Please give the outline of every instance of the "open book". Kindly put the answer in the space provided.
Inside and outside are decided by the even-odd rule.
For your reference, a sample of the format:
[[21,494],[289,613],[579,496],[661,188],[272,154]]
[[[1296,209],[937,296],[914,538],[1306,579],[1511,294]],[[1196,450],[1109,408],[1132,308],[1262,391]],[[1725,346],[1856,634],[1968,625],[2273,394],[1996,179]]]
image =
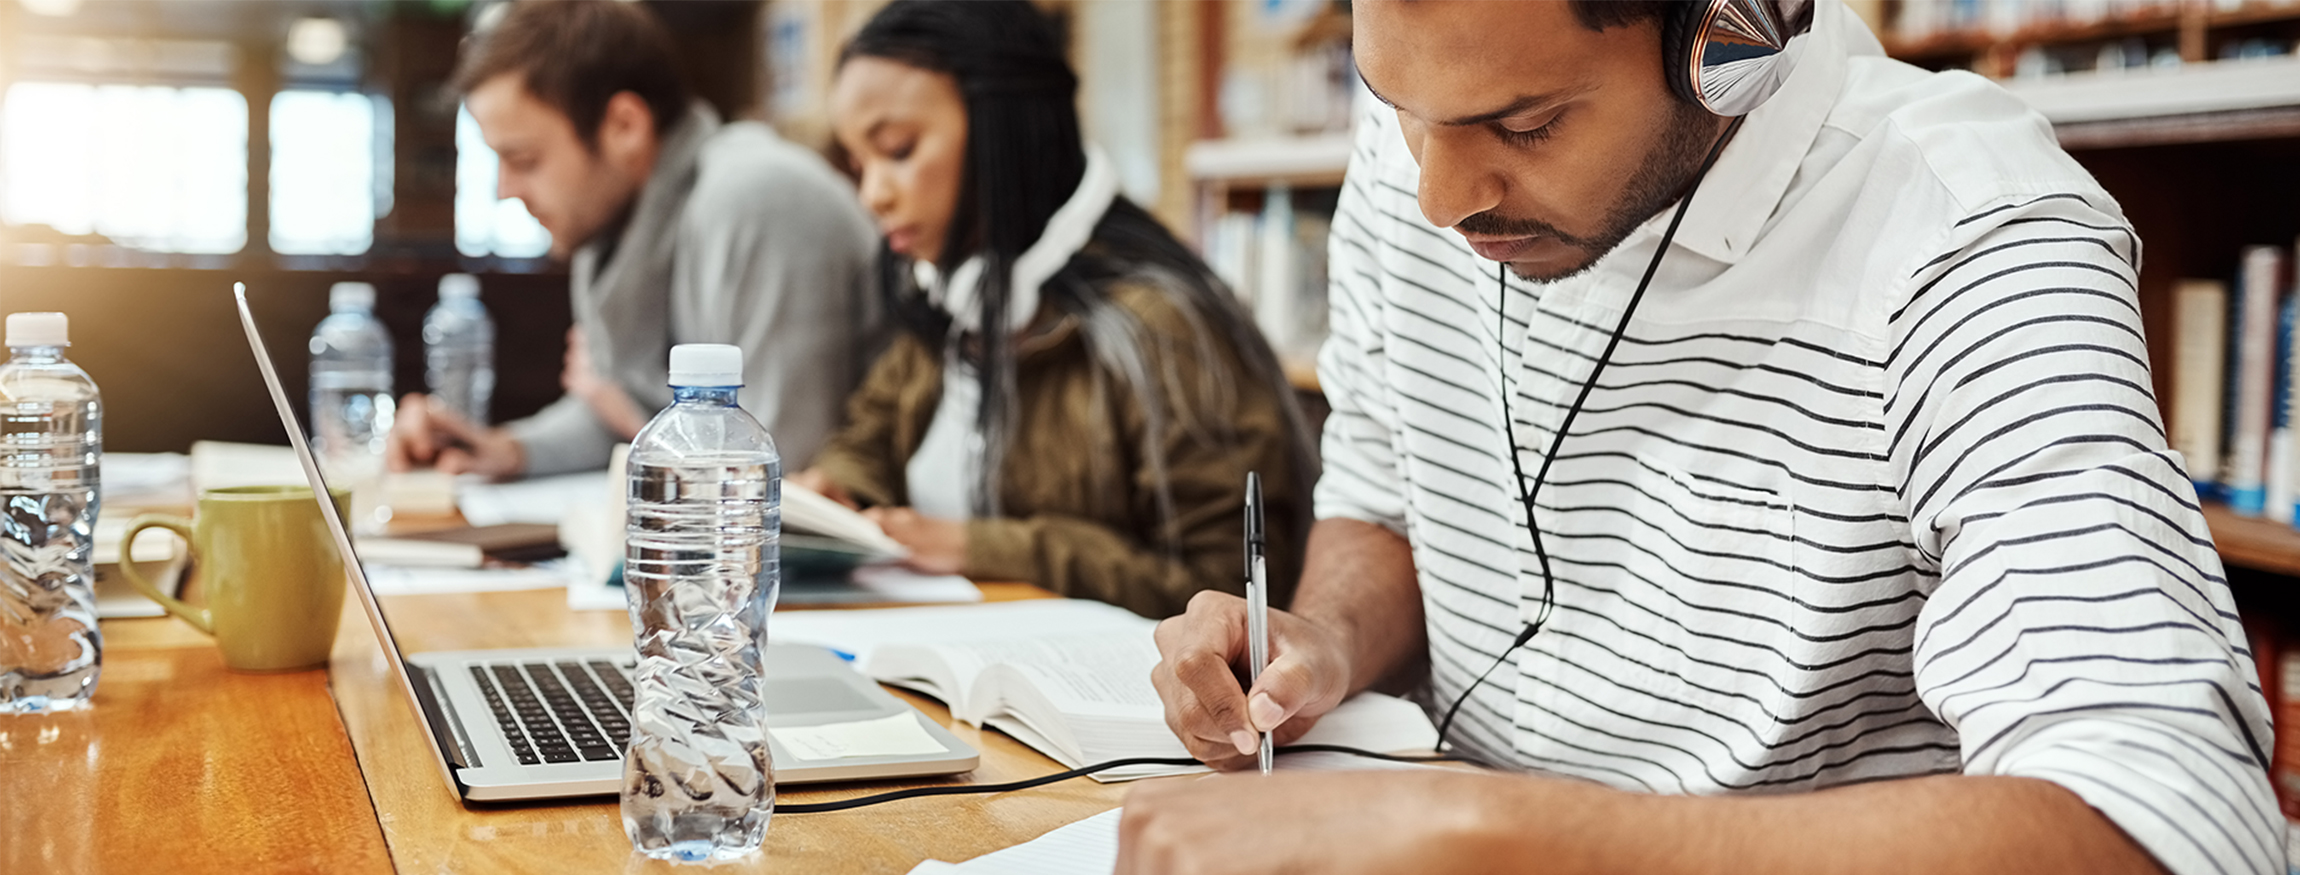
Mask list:
[[[1159,658],[1151,636],[1155,623],[1105,604],[1071,601],[1028,601],[959,608],[930,608],[861,612],[878,629],[841,635],[833,626],[778,616],[779,640],[812,640],[857,653],[864,672],[883,682],[912,689],[943,700],[958,720],[999,729],[1069,767],[1125,757],[1189,757],[1189,753],[1165,723],[1163,706],[1149,678]],[[1325,716],[1300,743],[1345,745],[1379,752],[1426,751],[1436,743],[1434,728],[1418,706],[1384,694],[1359,694]],[[1116,781],[1205,770],[1187,766],[1137,766],[1096,773],[1097,780]]]
[[[844,505],[786,479],[782,484],[781,502],[782,526],[786,532],[817,536],[858,548],[874,559],[907,557],[909,550],[891,538],[875,523]],[[806,546],[822,549],[836,549],[831,545],[817,543]]]

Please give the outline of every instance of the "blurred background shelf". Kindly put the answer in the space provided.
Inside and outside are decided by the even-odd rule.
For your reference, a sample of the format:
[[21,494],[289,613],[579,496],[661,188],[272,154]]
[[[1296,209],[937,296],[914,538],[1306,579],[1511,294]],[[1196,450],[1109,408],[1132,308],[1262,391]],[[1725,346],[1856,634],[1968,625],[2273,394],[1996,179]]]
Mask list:
[[2222,504],[2209,502],[2204,505],[2205,516],[2224,564],[2285,575],[2300,576],[2300,531],[2290,525],[2259,517],[2240,516]]
[[2121,69],[2084,72],[2007,82],[2007,88],[2048,118],[2065,148],[2076,149],[2221,141],[2300,135],[2300,55],[2275,58],[2185,65],[2167,69]]
[[2119,65],[2208,63],[2250,51],[2252,40],[2289,41],[2300,22],[2300,4],[2286,0],[2249,0],[2233,3],[2210,0],[2169,0],[2091,5],[2090,15],[2078,14],[2083,4],[2009,0],[1949,3],[1938,0],[1884,0],[1873,22],[1889,55],[1929,69],[1969,69],[1998,79],[2042,71],[2031,64],[2090,70],[2103,47],[2139,52]]
[[1292,136],[1239,139],[1204,140],[1192,144],[1185,153],[1184,166],[1196,182],[1237,186],[1262,186],[1278,182],[1298,186],[1339,186],[1351,153],[1352,139],[1347,131]]

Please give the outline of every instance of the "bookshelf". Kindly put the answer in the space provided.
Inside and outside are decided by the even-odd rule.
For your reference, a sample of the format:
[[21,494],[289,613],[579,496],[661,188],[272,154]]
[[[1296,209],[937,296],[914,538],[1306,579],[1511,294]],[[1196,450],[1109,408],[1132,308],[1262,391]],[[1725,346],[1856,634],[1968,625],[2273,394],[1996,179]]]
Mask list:
[[1350,123],[1364,108],[1350,53],[1350,15],[1347,3],[1324,0],[1273,3],[1211,0],[1198,4],[1194,81],[1199,98],[1192,135],[1183,145],[1179,161],[1188,213],[1185,234],[1239,295],[1278,354],[1291,384],[1309,401],[1322,401],[1313,359],[1325,336],[1325,239],[1351,150]]
[[1194,182],[1202,186],[1243,187],[1263,187],[1280,181],[1298,187],[1339,186],[1351,151],[1352,139],[1346,131],[1311,134],[1247,139],[1203,140],[1192,144],[1185,153],[1185,168]]
[[[2282,37],[2288,44],[2300,24],[2300,4],[2282,0],[2250,0],[2232,6],[2208,0],[2125,4],[2086,21],[2055,14],[2052,6],[2038,2],[2025,11],[2020,4],[2000,4],[2016,14],[2003,21],[1966,21],[1938,27],[1911,13],[1938,14],[1950,5],[1936,0],[1888,0],[1882,13],[1890,25],[1880,29],[1885,48],[1890,56],[1930,69],[1967,69],[1999,79],[2018,74],[2024,54],[2038,62],[2054,55],[2090,69],[2084,55],[2112,44],[2139,46],[2153,59],[2161,53],[2187,64],[2213,61],[2232,45],[2250,39]],[[2021,12],[2044,12],[2030,18]]]
[[2300,577],[2300,531],[2289,525],[2260,517],[2243,517],[2217,503],[2206,503],[2205,516],[2224,564],[2290,576]]
[[[1337,193],[1352,149],[1352,137],[1346,130],[1305,134],[1197,141],[1186,150],[1183,165],[1197,191],[1199,210],[1199,241],[1217,262],[1229,248],[1220,238],[1225,233],[1237,233],[1236,224],[1224,224],[1225,215],[1265,212],[1272,199],[1287,198],[1286,215],[1300,207],[1324,201],[1317,193]],[[1315,349],[1323,334],[1316,326],[1283,333],[1270,324],[1264,326],[1276,343],[1289,383],[1302,393],[1322,392],[1315,368]],[[1304,295],[1297,307],[1322,306],[1322,297]],[[1254,272],[1256,254],[1234,268]],[[1258,312],[1270,312],[1257,301]],[[1303,322],[1298,313],[1289,322]]]
[[2300,136],[2300,55],[2276,58],[2186,65],[2170,69],[2095,71],[2007,83],[2007,87],[2052,121],[2064,147],[2073,150],[2244,140]]
[[[2050,121],[2060,142],[2117,200],[2145,244],[2139,294],[2156,379],[2155,392],[2169,415],[2173,286],[2184,277],[2228,278],[2234,274],[2240,248],[2251,243],[2291,246],[2300,228],[2300,154],[2300,59],[2292,52],[2300,34],[2300,2],[2181,2],[2127,7],[2088,23],[2050,17],[1991,28],[1988,21],[1911,37],[1902,28],[1918,0],[1887,4],[1882,35],[1891,56],[1931,69],[1965,68],[1997,78]],[[2265,518],[2240,516],[2222,504],[2207,503],[2205,516],[2227,566],[2300,578],[2300,530]],[[2248,45],[2282,51],[2280,56],[2217,60]],[[1914,9],[1919,16],[1939,13],[1936,7]],[[2067,71],[2035,69],[2044,61]]]

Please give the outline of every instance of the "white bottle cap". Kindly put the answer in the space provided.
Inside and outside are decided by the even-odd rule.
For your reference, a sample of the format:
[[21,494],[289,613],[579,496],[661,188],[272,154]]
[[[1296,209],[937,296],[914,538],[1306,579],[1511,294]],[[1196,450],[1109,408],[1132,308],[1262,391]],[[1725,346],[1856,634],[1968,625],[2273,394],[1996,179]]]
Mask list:
[[739,347],[725,344],[680,344],[672,348],[669,355],[669,385],[676,387],[723,387],[744,385],[743,372],[743,353]]
[[456,273],[442,276],[438,283],[438,297],[442,300],[476,299],[480,292],[480,284],[478,278],[468,274]]
[[5,326],[5,345],[12,347],[69,346],[68,320],[65,314],[58,312],[23,312],[7,315]]
[[343,312],[347,310],[372,310],[376,297],[376,292],[371,284],[359,282],[337,282],[330,289],[329,302],[331,312]]

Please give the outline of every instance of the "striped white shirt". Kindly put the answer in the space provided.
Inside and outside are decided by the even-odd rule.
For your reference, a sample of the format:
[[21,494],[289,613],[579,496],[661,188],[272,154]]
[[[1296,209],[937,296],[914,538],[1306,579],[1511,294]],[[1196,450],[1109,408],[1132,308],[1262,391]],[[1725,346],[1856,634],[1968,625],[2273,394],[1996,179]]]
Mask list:
[[[1557,580],[1554,619],[1469,699],[1451,734],[1459,746],[1496,763],[1662,793],[1806,790],[1874,778],[1944,773],[2028,776],[2062,784],[2109,817],[2177,873],[2283,871],[2282,825],[2266,777],[2270,722],[2224,577],[2181,459],[2169,450],[2151,389],[2135,289],[2140,246],[2113,200],[2057,146],[2047,123],[1997,86],[1967,74],[1930,74],[1884,58],[1874,38],[1838,3],[1821,3],[1808,52],[1781,93],[1751,116],[1703,185],[1653,285],[1554,462],[1536,509]],[[1665,211],[1587,273],[1549,285],[1519,281],[1424,219],[1415,202],[1417,171],[1389,111],[1363,122],[1331,236],[1332,332],[1319,371],[1334,412],[1326,429],[1318,514],[1383,523],[1411,540],[1430,637],[1433,700],[1448,704],[1503,651],[1537,609],[1542,586],[1508,452],[1532,475],[1659,241]]]

